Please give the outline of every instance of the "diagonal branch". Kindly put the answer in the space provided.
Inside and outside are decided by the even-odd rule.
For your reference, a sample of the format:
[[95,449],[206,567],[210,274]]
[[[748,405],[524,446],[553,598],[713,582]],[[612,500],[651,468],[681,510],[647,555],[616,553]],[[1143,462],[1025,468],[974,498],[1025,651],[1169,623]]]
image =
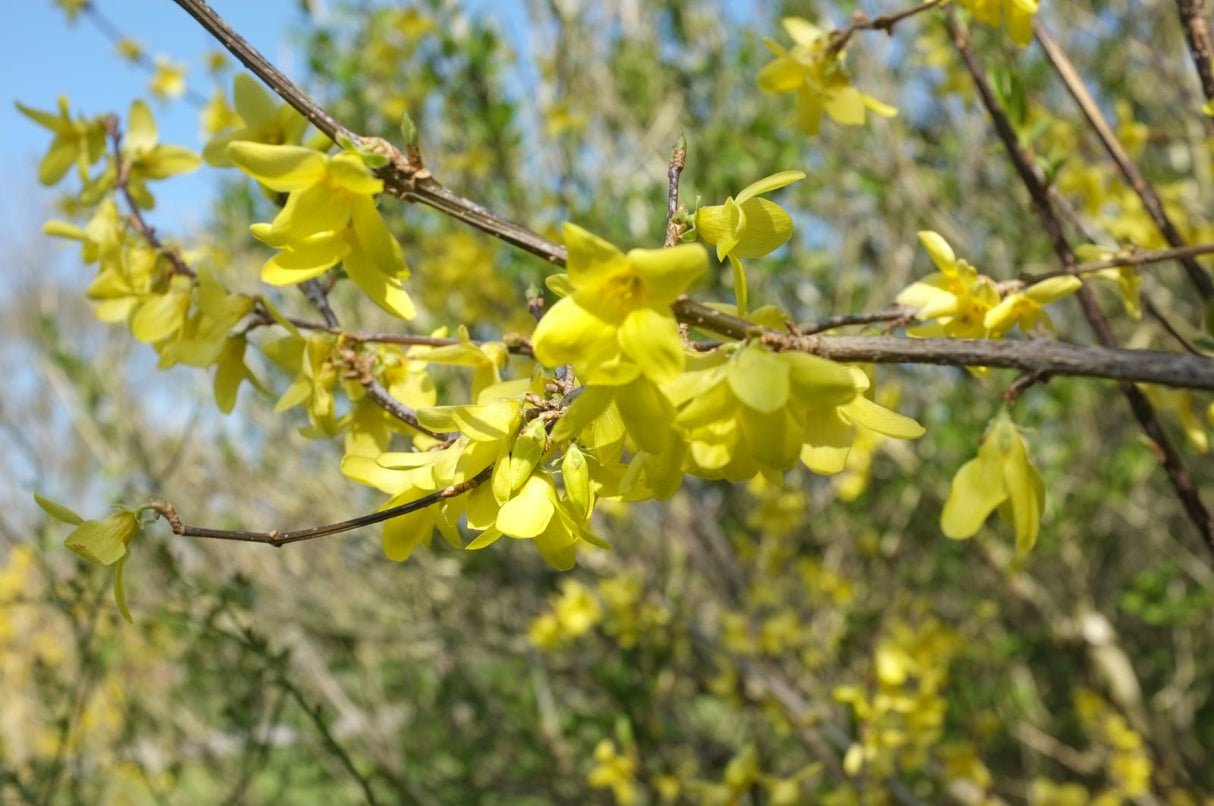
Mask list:
[[1204,97],[1209,101],[1214,101],[1214,36],[1212,36],[1208,10],[1205,0],[1177,0],[1178,14],[1186,36],[1194,63],[1199,76]]
[[[1144,208],[1161,233],[1172,247],[1178,248],[1186,246],[1185,241],[1164,209],[1162,201],[1152,186],[1144,177],[1117,138],[1111,127],[1070,60],[1038,20],[1034,20],[1033,26],[1038,41],[1052,65],[1106,150],[1141,201]],[[1205,301],[1214,296],[1214,284],[1203,267],[1190,256],[1179,259],[1194,287]]]
[[470,491],[490,478],[494,465],[490,465],[476,475],[464,481],[405,504],[331,524],[290,531],[271,530],[265,531],[228,530],[191,526],[183,523],[172,504],[162,499],[152,499],[148,506],[163,516],[175,534],[183,536],[269,544],[276,547],[311,539],[333,535],[375,524],[417,511]]

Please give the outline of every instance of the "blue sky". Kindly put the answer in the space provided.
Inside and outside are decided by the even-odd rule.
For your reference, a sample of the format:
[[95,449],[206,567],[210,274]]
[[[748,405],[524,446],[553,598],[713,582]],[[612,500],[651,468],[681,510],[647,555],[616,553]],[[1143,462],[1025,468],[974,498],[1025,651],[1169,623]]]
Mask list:
[[[0,32],[0,178],[6,190],[0,197],[0,240],[18,236],[14,227],[26,227],[54,196],[40,191],[36,178],[36,167],[51,140],[48,132],[16,111],[13,100],[41,109],[54,109],[59,94],[68,95],[74,113],[95,114],[114,112],[124,115],[134,97],[147,97],[148,71],[119,59],[112,43],[91,21],[83,17],[71,24],[51,0],[10,0]],[[151,57],[161,54],[188,67],[188,84],[203,96],[210,96],[213,85],[205,63],[206,54],[219,47],[186,13],[167,0],[100,0],[96,5],[118,30],[141,44]],[[298,0],[212,0],[211,5],[272,61],[291,76],[299,72],[287,34],[300,17]],[[201,171],[161,183],[156,190],[159,207],[152,220],[173,229],[197,225],[203,220],[215,174]],[[197,110],[184,100],[161,103],[153,100],[152,109],[160,127],[161,141],[201,148]]]

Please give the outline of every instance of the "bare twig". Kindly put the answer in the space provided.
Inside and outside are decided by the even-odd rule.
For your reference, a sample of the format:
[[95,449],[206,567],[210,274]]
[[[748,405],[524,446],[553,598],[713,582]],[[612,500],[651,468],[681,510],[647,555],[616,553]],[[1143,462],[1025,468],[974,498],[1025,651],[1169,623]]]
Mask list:
[[[954,11],[947,9],[949,31],[1013,166],[1028,190],[1032,203],[1060,261],[1068,271],[1077,264],[1074,254],[1062,233],[1060,224],[1050,203],[1045,183],[1031,157],[1021,146],[1002,107],[989,84],[985,72],[973,51],[966,32],[958,25]],[[1210,550],[1214,552],[1214,524],[1179,453],[1168,438],[1145,394],[1127,379],[1121,379],[1120,387],[1143,431],[1155,445],[1159,459],[1186,513]],[[1083,311],[1100,343],[1109,349],[1117,347],[1115,337],[1091,289],[1085,285],[1076,293]],[[1188,360],[1198,360],[1193,356],[1183,356]]]
[[836,315],[795,327],[799,335],[809,335],[849,326],[882,323],[887,323],[887,327],[896,327],[914,320],[914,310],[902,308],[896,308],[882,311]]
[[115,173],[115,188],[119,191],[129,210],[127,219],[133,229],[154,250],[168,259],[172,267],[173,273],[195,278],[196,274],[185,262],[176,250],[165,245],[156,234],[154,228],[147,223],[129,188],[129,165],[123,160],[122,149],[122,131],[117,118],[111,115],[106,122],[108,132],[111,138]]
[[149,507],[162,515],[174,533],[183,536],[268,544],[277,547],[306,540],[348,532],[365,526],[372,525],[420,510],[470,491],[490,478],[493,466],[491,464],[472,478],[405,504],[331,524],[296,530],[282,531],[278,530],[262,531],[229,530],[190,526],[183,523],[172,504],[162,499],[151,499]]
[[1019,279],[1027,285],[1052,277],[1070,274],[1079,275],[1105,269],[1144,265],[1189,258],[1214,253],[1214,244],[1199,244],[1161,250],[1146,250],[1131,252],[1125,255],[1074,265],[1068,269],[1034,274],[1022,274]]
[[[1144,208],[1161,233],[1172,247],[1184,247],[1186,243],[1166,212],[1158,195],[1136,166],[1118,140],[1107,120],[1068,57],[1053,39],[1040,21],[1034,18],[1033,25],[1037,40],[1057,73],[1076,102],[1106,150],[1141,201]],[[1214,284],[1205,270],[1190,255],[1179,259],[1194,287],[1205,300],[1214,296]]]
[[902,11],[878,16],[870,19],[863,11],[857,11],[848,27],[833,33],[826,52],[830,56],[837,54],[847,43],[855,32],[862,30],[880,30],[891,35],[893,27],[902,20],[932,9],[941,4],[944,0],[931,0],[927,2],[912,6]]
[[680,177],[685,165],[686,153],[686,137],[681,134],[673,150],[668,170],[668,188],[665,247],[672,247],[678,243],[685,228],[674,217],[680,212],[679,197],[679,191]]
[[300,289],[322,316],[330,329],[339,327],[339,321],[331,306],[325,289],[315,277],[298,284]]

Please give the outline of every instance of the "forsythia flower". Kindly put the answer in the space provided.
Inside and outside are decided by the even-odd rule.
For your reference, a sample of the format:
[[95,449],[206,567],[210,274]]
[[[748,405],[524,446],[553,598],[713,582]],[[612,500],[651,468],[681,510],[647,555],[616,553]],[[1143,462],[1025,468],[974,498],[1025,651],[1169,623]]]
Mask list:
[[1029,333],[1039,325],[1052,332],[1054,328],[1052,320],[1041,307],[1076,292],[1083,284],[1076,276],[1057,276],[1034,284],[1018,292],[1010,294],[985,314],[984,323],[992,338],[998,338],[1018,323],[1022,332]]
[[658,383],[675,379],[684,367],[684,352],[670,304],[707,269],[707,254],[699,244],[686,244],[667,249],[633,249],[625,255],[608,242],[569,222],[562,228],[568,253],[568,281],[573,291],[550,309],[537,325],[532,338],[536,358],[548,367],[571,363],[580,379],[587,384],[623,385],[642,375]]
[[771,94],[797,92],[796,126],[812,137],[818,132],[823,111],[841,125],[863,125],[866,117],[866,109],[887,117],[895,115],[897,109],[881,103],[852,86],[842,61],[843,51],[830,49],[831,35],[804,19],[797,17],[783,18],[783,26],[795,43],[791,51],[768,39],[763,40],[777,58],[761,70],[757,78],[759,89]]
[[805,178],[805,173],[800,171],[784,171],[754,182],[745,188],[736,197],[728,197],[724,204],[700,208],[696,214],[696,230],[705,241],[716,246],[718,260],[729,259],[733,268],[738,311],[739,316],[745,316],[747,308],[747,286],[740,258],[760,257],[770,253],[788,241],[792,232],[792,220],[786,211],[778,205],[759,196]]
[[1006,411],[1002,411],[995,419],[983,440],[976,458],[966,463],[954,477],[949,497],[942,512],[941,525],[946,536],[955,539],[964,539],[975,535],[992,511],[999,507],[1000,514],[1015,530],[1017,549],[1024,554],[1036,543],[1045,494],[1043,479],[1029,459],[1023,439]]
[[227,145],[226,155],[239,168],[273,191],[289,193],[288,200],[273,222],[252,224],[251,231],[260,241],[282,250],[262,266],[262,281],[274,285],[290,285],[315,277],[341,261],[348,275],[377,305],[402,318],[411,319],[417,312],[401,281],[410,274],[400,247],[376,209],[373,196],[383,191],[383,184],[356,154],[342,153],[332,156],[301,146],[278,146],[238,140]]
[[99,159],[104,149],[105,141],[105,125],[101,119],[87,120],[83,119],[71,120],[67,96],[58,97],[58,115],[31,108],[16,101],[17,110],[56,135],[39,166],[39,182],[48,186],[57,183],[66,173],[74,163],[82,180],[87,180],[89,167]]
[[948,243],[937,233],[930,231],[920,231],[918,237],[940,271],[907,287],[895,298],[898,304],[918,309],[915,318],[924,321],[936,318],[938,322],[908,330],[908,335],[925,337],[944,336],[959,338],[982,338],[988,334],[986,322],[987,313],[999,303],[999,295],[993,282],[965,261],[957,258]]
[[138,513],[130,510],[122,510],[102,520],[86,520],[66,506],[45,498],[35,493],[35,501],[51,517],[77,527],[65,538],[65,546],[87,560],[106,566],[117,564],[114,583],[115,600],[123,616],[129,623],[132,619],[125,603],[122,575],[130,541],[141,531]]
[[200,157],[190,150],[180,146],[160,144],[157,126],[149,108],[145,102],[135,100],[130,107],[126,131],[122,141],[122,158],[127,172],[126,187],[138,206],[147,209],[154,207],[154,200],[146,185],[147,180],[158,180],[195,170],[201,163]]
[[220,94],[207,110],[210,121],[208,128],[214,124],[233,125],[234,129],[212,138],[203,149],[203,158],[212,166],[224,166],[231,164],[225,151],[228,144],[237,141],[248,141],[270,145],[293,145],[299,142],[307,126],[307,120],[288,104],[277,102],[256,79],[245,73],[238,73],[233,80],[234,118]]
[[155,61],[156,68],[152,79],[149,84],[150,91],[155,95],[164,99],[174,99],[184,94],[186,89],[185,68],[178,64],[173,63],[163,56],[158,56]]
[[999,25],[1001,13],[1004,26],[1014,41],[1021,46],[1027,45],[1033,38],[1032,21],[1033,15],[1039,10],[1040,0],[959,0],[974,16],[978,21],[991,25]]
[[[1091,276],[1116,281],[1126,314],[1137,322],[1142,316],[1141,297],[1140,293],[1141,279],[1134,267],[1128,265],[1115,267],[1094,272]],[[1120,250],[1116,251],[1091,244],[1083,244],[1075,249],[1076,257],[1083,261],[1102,261],[1129,254],[1129,250]]]

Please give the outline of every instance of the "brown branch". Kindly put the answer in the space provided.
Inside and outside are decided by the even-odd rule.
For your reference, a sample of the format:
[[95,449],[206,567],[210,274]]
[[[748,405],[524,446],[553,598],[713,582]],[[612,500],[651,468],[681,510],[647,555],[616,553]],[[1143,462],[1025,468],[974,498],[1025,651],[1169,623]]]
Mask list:
[[672,247],[678,243],[686,226],[675,220],[675,216],[680,212],[679,197],[679,187],[681,174],[685,166],[686,152],[686,137],[681,134],[673,151],[668,170],[668,188],[665,247]]
[[339,327],[339,321],[331,306],[325,289],[315,277],[298,284],[299,288],[318,311],[331,329]]
[[[1040,20],[1034,19],[1033,26],[1038,41],[1050,62],[1079,107],[1106,150],[1141,201],[1145,210],[1170,245],[1177,248],[1185,246],[1185,241],[1166,212],[1161,200],[1151,184],[1147,181],[1118,140],[1110,125],[1066,54],[1051,37]],[[1205,301],[1214,296],[1214,285],[1204,268],[1190,256],[1179,259],[1195,289]]]
[[894,308],[882,311],[837,315],[828,317],[814,322],[796,326],[796,332],[800,335],[809,335],[849,326],[882,323],[888,323],[887,327],[891,328],[908,323],[914,319],[914,309]]
[[516,224],[453,192],[434,179],[420,162],[383,140],[361,137],[343,125],[310,98],[237,33],[203,0],[174,0],[178,5],[193,17],[245,66],[324,134],[334,141],[345,138],[380,151],[390,158],[390,163],[379,171],[387,192],[405,201],[421,203],[555,264],[564,265],[565,249],[523,226]]
[[366,393],[372,400],[389,414],[415,430],[441,442],[446,442],[455,435],[437,433],[421,425],[414,409],[393,396],[375,377],[371,370],[372,356],[359,356],[354,349],[342,350],[343,363],[350,369],[350,375],[362,385]]
[[1019,279],[1027,285],[1056,276],[1069,275],[1079,275],[1109,268],[1131,267],[1205,255],[1214,253],[1214,244],[1199,244],[1161,250],[1146,250],[1131,252],[1125,255],[1075,265],[1067,269],[1035,274],[1022,274]]
[[[1060,224],[1049,200],[1047,188],[1030,155],[1023,150],[1002,107],[994,95],[982,67],[970,45],[967,33],[959,26],[953,9],[947,9],[947,23],[951,37],[967,68],[1013,166],[1027,188],[1035,210],[1052,243],[1056,255],[1065,269],[1070,270],[1076,263],[1074,254],[1062,233]],[[1210,550],[1214,552],[1214,524],[1179,453],[1168,438],[1145,394],[1129,380],[1122,379],[1120,387],[1143,431],[1155,445],[1161,463],[1186,513]],[[1115,337],[1090,288],[1085,284],[1077,294],[1082,309],[1099,342],[1107,349],[1116,348]],[[1184,356],[1189,360],[1199,360],[1192,356]]]
[[191,526],[183,523],[172,504],[162,499],[152,499],[148,506],[163,516],[174,533],[183,536],[268,544],[277,547],[306,540],[342,533],[411,513],[470,491],[490,478],[494,465],[490,465],[468,480],[402,505],[331,524],[290,531],[271,530],[266,532],[217,529]]
[[826,50],[827,56],[834,56],[845,46],[855,32],[861,30],[881,30],[888,34],[892,34],[892,30],[895,25],[905,19],[939,6],[944,0],[930,0],[917,6],[912,6],[902,11],[883,15],[871,19],[863,11],[857,11],[848,27],[833,33],[831,41]]
[[1177,0],[1178,14],[1187,39],[1194,64],[1199,76],[1204,97],[1209,101],[1214,101],[1214,37],[1212,37],[1208,11],[1205,0]]
[[112,142],[112,154],[115,172],[115,187],[122,197],[129,209],[128,222],[138,235],[154,250],[168,259],[172,267],[173,273],[196,279],[196,274],[185,262],[176,250],[168,247],[157,236],[155,230],[145,219],[129,188],[129,167],[122,159],[122,131],[117,118],[111,115],[106,122],[107,130]]

